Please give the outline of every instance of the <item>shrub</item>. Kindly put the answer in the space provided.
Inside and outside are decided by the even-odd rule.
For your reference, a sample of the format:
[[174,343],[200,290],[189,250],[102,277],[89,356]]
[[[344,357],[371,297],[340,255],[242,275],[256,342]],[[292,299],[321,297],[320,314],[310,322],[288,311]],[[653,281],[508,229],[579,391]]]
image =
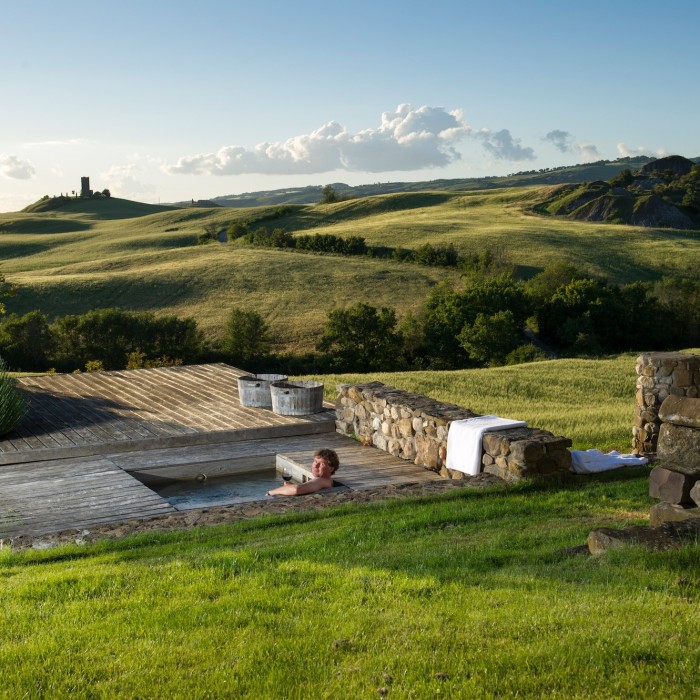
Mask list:
[[100,360],[106,369],[123,369],[130,353],[140,349],[148,358],[157,358],[173,353],[186,362],[194,361],[201,355],[204,337],[193,319],[181,319],[175,316],[157,317],[149,312],[134,313],[112,308],[93,311],[79,316],[67,316],[57,319],[52,328],[57,342],[57,360],[64,367],[84,366],[89,360]]
[[47,317],[39,311],[33,311],[21,316],[10,314],[0,325],[0,346],[8,365],[13,368],[28,371],[42,371],[49,367],[51,354],[55,346],[55,340],[48,323]]
[[20,423],[26,412],[28,407],[28,403],[26,398],[17,387],[13,379],[7,373],[7,369],[4,360],[0,357],[0,435],[3,435],[11,431]]

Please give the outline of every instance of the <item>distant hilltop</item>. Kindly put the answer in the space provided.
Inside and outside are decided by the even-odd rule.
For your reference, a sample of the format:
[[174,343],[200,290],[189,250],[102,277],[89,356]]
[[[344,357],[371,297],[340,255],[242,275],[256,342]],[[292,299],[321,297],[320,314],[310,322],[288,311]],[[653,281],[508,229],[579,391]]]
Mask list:
[[87,176],[82,176],[80,190],[72,190],[69,195],[68,192],[53,196],[45,195],[38,201],[24,208],[22,211],[26,213],[36,213],[44,211],[49,211],[61,208],[78,200],[107,198],[111,197],[111,193],[109,189],[105,189],[101,191],[93,191],[90,187],[90,178]]
[[534,208],[537,213],[564,217],[582,221],[603,222],[657,228],[700,229],[700,166],[697,162],[677,155],[673,155],[648,162],[636,171],[626,168],[608,181],[598,180],[577,185],[563,185],[555,189],[545,201]]
[[[478,178],[444,179],[416,182],[380,182],[355,186],[351,186],[341,182],[329,183],[340,199],[351,199],[386,194],[427,191],[468,191],[532,185],[553,185],[566,183],[575,184],[586,182],[611,179],[625,169],[638,170],[656,161],[651,156],[622,157],[613,161],[601,160],[591,163],[517,172],[506,176],[493,176]],[[170,203],[172,206],[191,207],[218,206],[240,208],[289,204],[315,204],[322,200],[323,184],[304,187],[290,187],[274,190],[258,191],[214,197],[206,200],[189,200]],[[700,162],[700,156],[693,161]]]

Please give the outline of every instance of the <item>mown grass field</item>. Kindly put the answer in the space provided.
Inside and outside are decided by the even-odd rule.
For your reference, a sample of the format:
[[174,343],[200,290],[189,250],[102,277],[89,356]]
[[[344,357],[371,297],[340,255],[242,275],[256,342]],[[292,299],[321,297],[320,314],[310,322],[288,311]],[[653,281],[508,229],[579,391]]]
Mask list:
[[[0,214],[0,272],[21,286],[21,292],[7,302],[8,311],[20,313],[38,309],[52,317],[110,306],[194,317],[212,338],[220,334],[228,311],[234,306],[257,310],[269,324],[279,349],[312,350],[331,309],[360,302],[395,307],[399,316],[420,308],[430,288],[445,277],[457,280],[457,272],[369,258],[347,258],[245,248],[240,243],[195,245],[207,222],[225,227],[230,221],[269,211],[230,209],[168,209],[111,199],[82,202],[52,212]],[[700,261],[700,233],[573,222],[536,216],[528,212],[541,190],[531,187],[461,193],[433,192],[395,194],[299,208],[289,216],[265,222],[266,227],[283,226],[294,232],[363,236],[370,245],[414,247],[424,243],[453,244],[462,253],[490,250],[504,254],[525,275],[533,274],[555,259],[567,259],[589,274],[602,275],[618,283],[659,278],[663,274],[696,274]]]
[[583,544],[590,529],[646,522],[649,506],[647,469],[638,468],[591,477],[578,477],[546,488],[532,483],[480,492],[460,489],[443,495],[338,507],[310,514],[269,517],[205,529],[137,536],[91,545],[15,553],[0,550],[0,697],[143,698],[233,697],[238,698],[467,698],[692,698],[696,694],[700,656],[700,543],[688,543],[682,550],[652,553],[631,547],[594,558],[568,551]]

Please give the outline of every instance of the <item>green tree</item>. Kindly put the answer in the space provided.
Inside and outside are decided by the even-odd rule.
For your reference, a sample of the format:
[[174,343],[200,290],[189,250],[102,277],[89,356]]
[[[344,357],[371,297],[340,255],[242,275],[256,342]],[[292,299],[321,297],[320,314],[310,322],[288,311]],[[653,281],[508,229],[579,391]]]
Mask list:
[[20,317],[16,314],[11,314],[0,323],[0,345],[3,355],[9,366],[16,370],[33,371],[43,371],[49,367],[50,357],[55,346],[55,340],[50,328],[47,317],[39,311],[32,311]]
[[245,310],[237,308],[233,308],[230,313],[225,327],[225,331],[221,346],[222,350],[234,365],[247,370],[252,370],[262,361],[269,356],[271,342],[269,329],[266,323],[259,313],[253,310]]
[[458,336],[460,344],[471,358],[491,366],[505,365],[507,356],[520,345],[522,338],[521,328],[516,323],[513,313],[509,309],[490,315],[479,313],[473,324],[465,324]]
[[338,194],[331,184],[326,184],[322,189],[322,195],[321,204],[336,203],[339,199]]
[[396,318],[395,311],[388,307],[377,308],[364,303],[344,309],[335,309],[329,313],[324,333],[317,346],[318,350],[330,354],[334,367],[341,371],[355,371],[359,372],[378,371],[388,371],[398,368],[401,363],[401,336],[396,330]]
[[523,285],[506,273],[496,277],[480,280],[471,280],[462,291],[456,291],[448,282],[437,285],[431,292],[425,304],[424,317],[424,342],[428,355],[429,366],[434,369],[448,369],[468,366],[470,358],[458,338],[464,326],[474,324],[479,313],[487,317],[502,311],[510,311],[517,328],[521,329],[532,310],[532,304],[525,292]]
[[567,285],[571,282],[577,279],[581,279],[585,277],[576,266],[563,260],[560,260],[550,263],[539,273],[526,282],[525,287],[526,291],[534,301],[538,304],[550,298],[559,288]]
[[181,319],[172,315],[157,317],[151,312],[134,313],[112,308],[92,311],[82,315],[58,318],[51,327],[57,342],[56,361],[65,368],[83,367],[89,360],[101,361],[107,370],[124,369],[130,354],[136,350],[144,352],[148,358],[158,358],[164,356],[176,357],[186,362],[192,362],[200,357],[203,346],[203,336],[193,318]]
[[558,289],[552,296],[537,312],[538,328],[543,339],[559,348],[566,354],[595,354],[601,351],[618,351],[630,348],[630,317],[622,295],[617,287],[608,285],[605,281],[589,279],[578,279]]

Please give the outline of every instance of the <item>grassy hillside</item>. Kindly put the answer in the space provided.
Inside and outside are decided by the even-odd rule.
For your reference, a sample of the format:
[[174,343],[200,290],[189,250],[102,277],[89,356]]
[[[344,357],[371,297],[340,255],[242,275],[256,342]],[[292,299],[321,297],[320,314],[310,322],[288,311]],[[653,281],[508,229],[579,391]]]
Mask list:
[[[538,170],[525,171],[497,177],[439,179],[419,182],[397,182],[375,183],[353,186],[342,183],[330,183],[333,188],[341,198],[363,198],[386,194],[420,192],[434,190],[450,192],[460,191],[487,190],[497,188],[570,183],[610,179],[624,169],[637,170],[653,159],[645,156],[637,158],[626,158],[613,161],[602,160],[592,163]],[[230,207],[252,207],[285,204],[316,204],[322,199],[322,185],[253,192],[215,197],[212,201],[217,204]],[[181,206],[189,206],[190,202],[177,202]]]
[[[205,330],[214,335],[221,329],[228,310],[234,305],[257,310],[267,320],[282,347],[308,349],[319,334],[329,309],[362,301],[396,307],[399,315],[420,307],[430,287],[445,277],[457,278],[455,272],[382,260],[332,257],[262,249],[245,249],[240,242],[196,246],[197,237],[209,222],[224,227],[234,220],[271,213],[272,209],[189,208],[164,210],[112,198],[75,202],[76,211],[66,208],[42,214],[27,212],[0,215],[0,272],[21,286],[20,294],[6,302],[9,312],[23,313],[36,308],[52,316],[114,305],[127,309],[194,315]],[[696,274],[700,263],[700,234],[689,232],[557,220],[533,215],[530,207],[543,196],[539,187],[487,191],[402,193],[293,209],[289,215],[264,222],[269,228],[280,226],[297,233],[330,233],[341,236],[363,236],[369,244],[412,248],[424,243],[453,244],[462,254],[486,249],[505,254],[526,275],[534,274],[555,258],[575,262],[585,273],[605,276],[616,282],[657,279],[664,274]]]

